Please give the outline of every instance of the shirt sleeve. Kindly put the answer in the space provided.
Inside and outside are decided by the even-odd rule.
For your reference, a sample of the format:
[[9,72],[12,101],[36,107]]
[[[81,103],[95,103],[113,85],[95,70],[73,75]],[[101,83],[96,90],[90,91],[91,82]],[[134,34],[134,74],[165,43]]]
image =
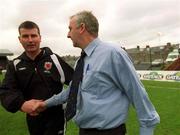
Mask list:
[[146,91],[137,74],[132,62],[128,55],[124,50],[120,50],[118,51],[116,50],[112,55],[112,65],[117,65],[112,67],[113,71],[113,75],[117,84],[117,85],[125,94],[134,107],[136,111],[140,124],[140,135],[153,135],[153,131],[156,124],[160,122],[160,120],[159,116],[150,100]]
[[154,133],[154,128],[156,127],[140,127],[140,135],[153,135]]
[[62,90],[64,91],[62,91],[58,94],[53,96],[50,98],[46,100],[45,99],[45,103],[48,108],[52,106],[54,106],[65,103],[67,101],[69,93],[69,88],[65,89]]

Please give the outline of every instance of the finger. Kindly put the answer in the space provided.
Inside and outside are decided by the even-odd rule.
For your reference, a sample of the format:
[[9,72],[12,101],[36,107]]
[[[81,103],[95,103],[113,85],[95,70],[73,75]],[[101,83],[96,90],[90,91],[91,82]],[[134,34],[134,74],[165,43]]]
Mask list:
[[37,111],[40,105],[38,104],[40,103],[35,103],[32,108],[32,111]]
[[35,111],[30,113],[31,116],[35,116],[39,115],[39,113]]

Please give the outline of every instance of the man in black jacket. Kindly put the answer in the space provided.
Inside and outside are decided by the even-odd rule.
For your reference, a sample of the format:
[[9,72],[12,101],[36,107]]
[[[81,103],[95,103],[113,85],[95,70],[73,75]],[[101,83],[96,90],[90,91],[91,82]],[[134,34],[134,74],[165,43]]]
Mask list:
[[[25,51],[18,57],[8,64],[6,75],[0,88],[0,93],[1,103],[6,110],[10,112],[17,112],[19,109],[27,114],[27,123],[30,135],[64,135],[64,126],[65,122],[64,117],[64,112],[61,104],[60,105],[50,108],[43,112],[38,115],[37,116],[37,112],[33,112],[32,108],[34,103],[35,103],[39,100],[44,100],[62,91],[63,85],[64,83],[68,85],[71,80],[73,72],[73,69],[66,63],[57,55],[53,53],[48,47],[40,48],[41,37],[40,32],[38,25],[30,21],[26,21],[19,25],[19,40],[23,47]],[[57,65],[51,57],[53,54],[57,59],[60,65]]]

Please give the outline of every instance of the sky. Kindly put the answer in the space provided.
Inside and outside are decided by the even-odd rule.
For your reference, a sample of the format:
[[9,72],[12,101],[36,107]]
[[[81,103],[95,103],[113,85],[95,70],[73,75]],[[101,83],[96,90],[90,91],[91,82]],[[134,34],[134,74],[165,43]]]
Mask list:
[[0,49],[8,49],[15,54],[19,54],[23,52],[23,49],[18,39],[18,26],[24,21],[28,20],[33,21],[39,25],[41,32],[42,40],[41,45],[42,47],[46,46],[50,47],[53,51],[61,56],[68,55],[80,55],[80,49],[73,47],[71,40],[67,38],[69,19],[70,16],[78,12],[83,10],[87,10],[91,11],[97,18],[99,22],[99,38],[102,40],[116,43],[121,47],[129,48],[133,48],[138,46],[143,47],[147,45],[153,46],[164,45],[168,42],[175,44],[180,42],[180,0],[0,0],[0,18],[1,16],[0,25]]

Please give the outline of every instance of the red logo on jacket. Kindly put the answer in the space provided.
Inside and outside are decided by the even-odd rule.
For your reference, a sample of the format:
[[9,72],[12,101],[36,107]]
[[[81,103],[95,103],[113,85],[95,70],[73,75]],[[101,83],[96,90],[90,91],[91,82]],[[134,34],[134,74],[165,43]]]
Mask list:
[[52,67],[52,62],[45,62],[44,67],[46,70],[50,70]]

